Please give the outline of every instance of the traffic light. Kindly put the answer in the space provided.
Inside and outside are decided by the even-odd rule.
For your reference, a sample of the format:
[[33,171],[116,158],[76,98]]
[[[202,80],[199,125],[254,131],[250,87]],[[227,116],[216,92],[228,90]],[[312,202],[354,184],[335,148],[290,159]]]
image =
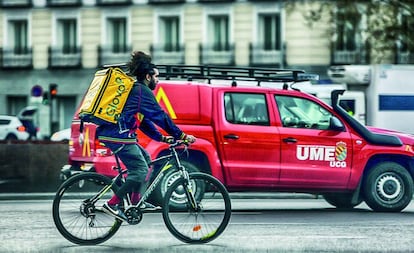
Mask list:
[[49,84],[49,95],[50,99],[54,99],[57,96],[58,92],[58,85],[53,83],[51,84]]
[[49,104],[49,95],[47,91],[44,91],[43,94],[42,104],[47,105]]

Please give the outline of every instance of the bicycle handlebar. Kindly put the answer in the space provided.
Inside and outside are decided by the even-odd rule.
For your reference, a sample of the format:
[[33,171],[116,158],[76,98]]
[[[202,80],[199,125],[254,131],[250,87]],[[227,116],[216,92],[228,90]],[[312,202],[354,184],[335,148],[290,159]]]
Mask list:
[[180,146],[184,146],[186,147],[190,146],[191,143],[187,142],[189,141],[183,140],[175,140],[174,143],[170,143],[169,146],[171,148],[175,148]]

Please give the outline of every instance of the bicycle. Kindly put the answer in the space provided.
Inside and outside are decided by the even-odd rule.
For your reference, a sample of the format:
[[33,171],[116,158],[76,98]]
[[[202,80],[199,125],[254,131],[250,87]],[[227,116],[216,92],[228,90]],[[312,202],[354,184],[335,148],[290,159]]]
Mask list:
[[[146,189],[138,203],[134,205],[131,202],[129,194],[124,199],[124,212],[128,218],[127,223],[135,225],[140,223],[144,214],[139,207],[147,200],[168,170],[174,169],[179,176],[169,185],[164,197],[162,208],[162,214],[164,222],[169,231],[178,239],[186,243],[207,243],[217,238],[225,229],[230,221],[231,213],[231,202],[228,192],[222,183],[211,175],[200,172],[188,173],[185,167],[181,165],[179,147],[183,147],[182,152],[186,152],[189,144],[182,141],[178,141],[169,145],[169,153],[153,160],[150,165],[160,162],[164,164],[156,174],[153,180]],[[67,240],[80,245],[94,245],[104,242],[112,237],[119,229],[123,221],[104,212],[102,206],[124,182],[127,170],[121,168],[119,158],[115,155],[117,165],[118,175],[112,179],[106,176],[92,172],[81,172],[71,177],[60,186],[53,200],[53,219],[58,230]]]

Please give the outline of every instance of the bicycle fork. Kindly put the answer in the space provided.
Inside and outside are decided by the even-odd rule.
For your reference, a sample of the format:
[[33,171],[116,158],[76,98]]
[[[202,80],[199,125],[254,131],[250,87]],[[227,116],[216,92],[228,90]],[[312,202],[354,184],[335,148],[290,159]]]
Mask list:
[[200,209],[195,198],[191,185],[191,183],[188,171],[182,165],[179,158],[177,151],[173,148],[171,151],[179,171],[184,180],[184,184],[183,185],[185,193],[188,199],[193,210],[196,212]]
[[187,197],[193,210],[196,212],[199,210],[199,205],[198,205],[192,189],[191,181],[190,180],[189,173],[185,170],[181,170],[182,176],[184,178],[184,182],[183,187],[184,185],[185,190],[184,190]]

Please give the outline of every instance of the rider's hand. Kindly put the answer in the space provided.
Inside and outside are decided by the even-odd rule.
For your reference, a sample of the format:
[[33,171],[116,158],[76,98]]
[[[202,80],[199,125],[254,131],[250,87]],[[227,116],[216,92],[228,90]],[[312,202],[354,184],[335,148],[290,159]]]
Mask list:
[[175,142],[175,141],[174,137],[170,136],[162,136],[162,140],[161,141],[166,143],[171,144]]
[[193,143],[197,140],[196,139],[193,135],[188,135],[184,134],[182,138],[182,140],[183,140],[189,143]]

